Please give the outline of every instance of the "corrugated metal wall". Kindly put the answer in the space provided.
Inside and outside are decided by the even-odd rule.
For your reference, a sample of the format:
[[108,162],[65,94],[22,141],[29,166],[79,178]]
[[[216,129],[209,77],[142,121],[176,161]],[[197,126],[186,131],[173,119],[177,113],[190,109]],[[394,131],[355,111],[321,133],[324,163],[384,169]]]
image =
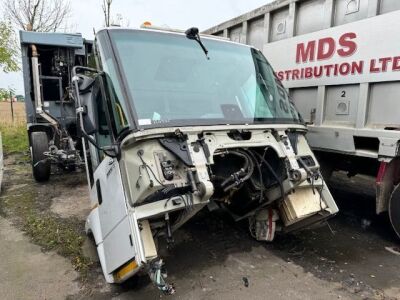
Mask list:
[[[400,0],[279,0],[204,31],[206,33],[227,37],[234,41],[249,44],[261,50],[271,43],[349,23],[387,13],[400,9]],[[348,84],[344,85],[308,86],[290,89],[290,93],[296,105],[306,122],[312,123],[315,139],[310,136],[310,143],[319,148],[318,141],[324,141],[324,133],[327,137],[333,135],[325,130],[317,133],[321,126],[329,127],[333,130],[347,129],[353,132],[359,129],[367,129],[370,135],[374,136],[374,129],[387,130],[400,127],[400,107],[399,103],[400,87],[400,81],[389,82]],[[354,149],[352,142],[352,135],[357,133],[348,133],[348,139],[344,143],[350,145],[348,149]],[[342,93],[346,93],[346,98],[352,101],[345,104],[340,97]],[[333,150],[338,151],[343,149],[342,145],[336,143]],[[382,154],[378,149],[375,157]]]
[[283,0],[279,0],[264,6],[249,13],[223,23],[207,30],[204,33],[228,37],[233,41],[245,43],[249,44],[261,50],[264,44],[336,26],[390,12],[396,10],[400,10],[400,0]]

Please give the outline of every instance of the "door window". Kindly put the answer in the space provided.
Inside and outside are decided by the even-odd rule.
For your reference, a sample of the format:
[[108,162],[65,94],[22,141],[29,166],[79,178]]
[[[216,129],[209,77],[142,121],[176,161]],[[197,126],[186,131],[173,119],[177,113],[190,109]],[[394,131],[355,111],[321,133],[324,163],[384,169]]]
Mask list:
[[[92,94],[95,111],[95,126],[97,130],[95,136],[96,143],[99,147],[103,147],[108,146],[112,144],[111,131],[108,125],[107,121],[107,117],[105,107],[105,103],[100,87],[100,82],[101,78],[98,76],[94,85],[93,90],[93,94]],[[103,151],[96,149],[98,159],[94,161],[92,159],[93,169],[95,170],[100,162],[104,159],[105,155]],[[92,155],[94,151],[91,151]]]

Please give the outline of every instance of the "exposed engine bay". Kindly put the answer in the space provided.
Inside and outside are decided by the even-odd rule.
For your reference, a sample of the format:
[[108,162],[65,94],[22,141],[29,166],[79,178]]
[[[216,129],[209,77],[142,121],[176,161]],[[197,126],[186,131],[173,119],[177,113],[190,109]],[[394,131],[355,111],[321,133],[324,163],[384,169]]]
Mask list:
[[210,131],[183,133],[178,130],[174,133],[162,138],[136,137],[136,144],[125,143],[122,160],[130,189],[129,197],[139,220],[148,220],[153,237],[166,236],[168,242],[173,241],[172,233],[194,214],[206,205],[227,210],[237,222],[248,218],[250,234],[259,241],[273,241],[276,231],[285,232],[303,228],[323,220],[339,211],[319,172],[319,166],[301,131],[252,130]]

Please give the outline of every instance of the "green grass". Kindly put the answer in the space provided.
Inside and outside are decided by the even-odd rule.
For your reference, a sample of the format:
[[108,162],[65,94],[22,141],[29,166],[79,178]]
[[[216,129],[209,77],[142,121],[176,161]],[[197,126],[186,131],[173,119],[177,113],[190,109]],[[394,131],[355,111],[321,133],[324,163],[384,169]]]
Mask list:
[[92,263],[88,258],[83,255],[82,250],[82,245],[84,241],[84,236],[77,223],[74,223],[72,219],[67,221],[58,218],[53,215],[41,215],[36,212],[31,211],[25,216],[24,229],[32,238],[35,243],[41,246],[46,250],[55,250],[62,256],[70,258],[75,269],[80,272],[83,277],[86,277],[89,268]]
[[25,123],[20,122],[14,125],[8,124],[0,124],[0,130],[2,137],[3,149],[4,153],[8,154],[17,152],[21,153],[22,152],[27,152],[29,148],[28,143],[28,138],[27,131]]

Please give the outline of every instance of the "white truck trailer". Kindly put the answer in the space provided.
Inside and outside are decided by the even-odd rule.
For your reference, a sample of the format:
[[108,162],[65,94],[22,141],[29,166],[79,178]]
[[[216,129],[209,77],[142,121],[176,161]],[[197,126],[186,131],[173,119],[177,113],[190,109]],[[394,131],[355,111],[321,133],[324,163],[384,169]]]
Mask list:
[[399,145],[400,135],[400,51],[400,1],[396,0],[278,0],[207,30],[204,33],[227,37],[236,42],[245,43],[261,49],[276,71],[277,76],[289,91],[292,99],[308,125],[308,139],[324,168],[325,174],[330,175],[333,170],[346,170],[351,175],[358,173],[376,176],[376,210],[378,214],[388,211],[394,229],[400,237],[400,190],[398,186],[400,179]]

